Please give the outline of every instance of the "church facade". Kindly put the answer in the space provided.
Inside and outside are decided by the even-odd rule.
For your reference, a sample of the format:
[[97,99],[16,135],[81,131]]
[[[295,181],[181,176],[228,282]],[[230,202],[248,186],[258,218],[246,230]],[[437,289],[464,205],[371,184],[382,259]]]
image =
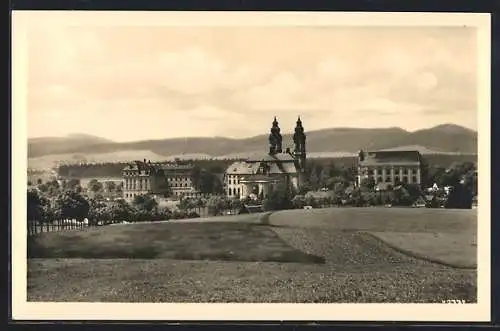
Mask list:
[[227,169],[224,176],[224,184],[227,196],[231,198],[262,197],[266,196],[279,185],[285,185],[292,193],[298,193],[303,184],[306,164],[306,137],[300,116],[297,121],[293,136],[293,148],[286,148],[283,151],[283,139],[280,130],[279,124],[275,116],[269,135],[269,151],[258,157],[253,157],[246,160],[233,163]]

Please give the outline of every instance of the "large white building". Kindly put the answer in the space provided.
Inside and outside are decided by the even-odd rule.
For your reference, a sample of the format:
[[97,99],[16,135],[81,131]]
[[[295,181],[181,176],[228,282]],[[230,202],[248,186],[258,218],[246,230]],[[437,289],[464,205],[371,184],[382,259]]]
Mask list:
[[143,161],[135,161],[126,166],[122,171],[123,179],[123,196],[125,200],[132,201],[136,196],[149,194],[160,195],[170,194],[176,198],[194,196],[198,193],[194,187],[191,176],[191,172],[194,166],[190,164],[178,162],[154,163],[145,160]]
[[373,178],[376,184],[389,184],[393,186],[400,184],[421,184],[422,180],[422,155],[417,151],[378,151],[368,152],[360,151],[358,155],[358,169],[357,184],[360,185],[365,178]]
[[293,191],[298,192],[304,179],[306,155],[305,135],[300,118],[297,121],[293,138],[294,146],[293,152],[289,147],[284,152],[282,149],[282,138],[276,117],[272,125],[271,132],[269,136],[269,152],[259,157],[250,158],[244,161],[235,162],[228,167],[224,176],[224,188],[228,197],[233,198],[245,198],[253,194],[256,196],[266,197],[279,183],[284,184]]

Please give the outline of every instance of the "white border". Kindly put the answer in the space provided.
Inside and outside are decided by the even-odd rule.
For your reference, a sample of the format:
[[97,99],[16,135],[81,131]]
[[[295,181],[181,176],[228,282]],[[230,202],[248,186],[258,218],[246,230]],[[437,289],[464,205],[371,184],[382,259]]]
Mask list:
[[[313,13],[257,12],[135,12],[13,11],[12,16],[12,215],[12,317],[16,320],[171,320],[322,320],[419,321],[490,321],[490,114],[490,14],[442,13]],[[28,26],[33,24],[47,26],[89,25],[144,26],[347,26],[463,26],[476,27],[478,34],[478,110],[479,168],[478,251],[478,303],[458,305],[428,304],[199,304],[93,303],[41,303],[27,302],[26,224],[27,142],[26,93],[27,52],[26,33]]]

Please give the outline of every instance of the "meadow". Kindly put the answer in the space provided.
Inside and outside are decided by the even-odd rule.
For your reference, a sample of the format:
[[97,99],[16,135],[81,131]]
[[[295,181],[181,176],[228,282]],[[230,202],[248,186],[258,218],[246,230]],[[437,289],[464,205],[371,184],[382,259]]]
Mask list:
[[42,233],[30,244],[28,266],[28,301],[143,302],[368,302],[439,302],[450,299],[461,299],[471,302],[477,301],[476,246],[477,215],[475,210],[447,210],[399,208],[330,208],[313,210],[295,210],[258,214],[140,224],[120,224],[72,232]]

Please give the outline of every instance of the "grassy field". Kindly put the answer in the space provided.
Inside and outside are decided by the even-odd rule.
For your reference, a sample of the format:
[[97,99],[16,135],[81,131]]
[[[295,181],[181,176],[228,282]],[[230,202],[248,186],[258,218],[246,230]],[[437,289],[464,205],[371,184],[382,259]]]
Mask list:
[[438,302],[449,299],[461,299],[471,302],[476,302],[475,246],[463,239],[475,235],[476,215],[467,211],[454,211],[401,209],[332,209],[276,212],[269,217],[258,215],[243,215],[196,222],[175,222],[117,225],[79,232],[43,233],[30,248],[32,256],[28,263],[28,299],[35,301],[177,302]]

